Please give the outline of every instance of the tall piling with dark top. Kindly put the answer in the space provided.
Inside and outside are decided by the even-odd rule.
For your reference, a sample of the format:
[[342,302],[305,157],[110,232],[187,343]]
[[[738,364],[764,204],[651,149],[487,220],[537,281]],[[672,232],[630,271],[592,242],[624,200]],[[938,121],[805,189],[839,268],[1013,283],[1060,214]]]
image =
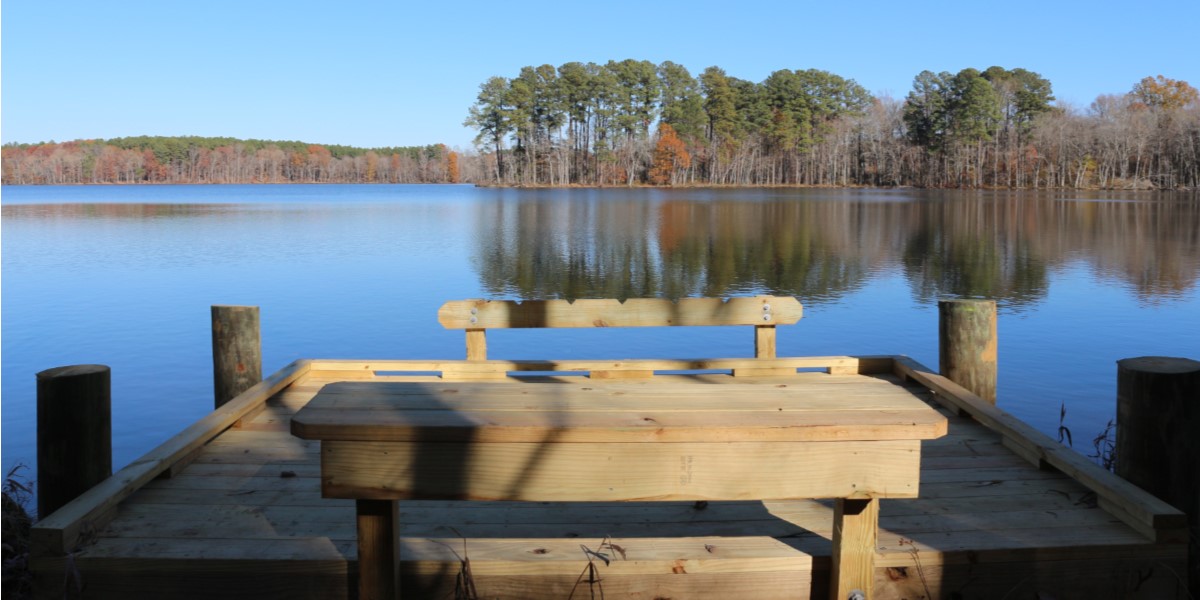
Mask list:
[[1187,514],[1190,532],[1189,557],[1190,590],[1200,589],[1200,361],[1183,358],[1149,356],[1119,360],[1117,364],[1117,431],[1115,448],[1116,474],[1142,488]]
[[111,415],[111,369],[104,365],[74,365],[54,368],[37,373],[37,509],[39,518],[44,518],[112,474]]
[[938,301],[939,315],[939,370],[942,375],[989,402],[995,404],[997,384],[997,311],[995,301],[971,299],[944,299]]
[[212,310],[212,328],[215,408],[218,408],[262,380],[262,366],[259,306],[229,306],[213,305]]

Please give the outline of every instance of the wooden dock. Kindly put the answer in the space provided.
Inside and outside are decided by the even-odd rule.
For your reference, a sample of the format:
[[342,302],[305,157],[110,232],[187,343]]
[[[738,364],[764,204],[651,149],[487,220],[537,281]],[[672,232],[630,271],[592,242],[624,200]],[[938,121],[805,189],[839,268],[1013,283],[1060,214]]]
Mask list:
[[[588,386],[589,378],[604,379],[606,393],[649,394],[664,381],[708,386],[758,384],[805,397],[852,404],[898,393],[918,398],[949,418],[948,435],[922,442],[919,497],[881,500],[872,599],[962,598],[1186,598],[1186,521],[1184,515],[922,365],[902,356],[775,358],[773,330],[756,334],[757,358],[601,361],[512,361],[487,359],[481,333],[476,333],[474,360],[400,361],[300,360],[275,373],[35,525],[31,563],[39,598],[355,598],[358,568],[354,501],[321,497],[320,444],[291,435],[291,418],[326,385],[339,382],[412,381],[449,386],[461,381],[535,381],[549,385]],[[768,598],[828,598],[834,502],[818,500],[694,502],[517,502],[404,500],[399,502],[400,576],[403,598]]]
[[[352,597],[356,561],[353,501],[320,498],[319,445],[290,435],[290,417],[326,384],[338,381],[444,379],[379,373],[452,371],[466,362],[390,362],[300,361],[275,375],[223,414],[126,469],[81,500],[104,495],[108,502],[75,502],[39,524],[34,570],[44,597],[62,597],[62,585],[86,598]],[[920,498],[881,501],[875,598],[1031,598],[1039,592],[1053,598],[1186,598],[1177,576],[1183,570],[1182,515],[991,408],[930,391],[950,384],[903,358],[836,358],[776,359],[776,366],[864,371],[840,376],[817,372],[736,381],[788,386],[801,393],[846,398],[901,390],[935,403],[950,417],[949,435],[923,444]],[[401,503],[401,571],[405,598],[454,598],[466,558],[478,598],[590,598],[602,588],[606,598],[825,598],[829,565],[831,505],[820,501],[673,503],[511,503],[410,501]],[[732,361],[649,361],[639,366],[736,368]],[[690,376],[701,385],[735,380],[731,375]],[[561,363],[565,371],[585,372],[600,365]],[[532,366],[495,360],[496,370]],[[581,380],[576,377],[541,377],[546,383]],[[653,386],[658,377],[626,385]],[[240,427],[223,429],[245,416]]]

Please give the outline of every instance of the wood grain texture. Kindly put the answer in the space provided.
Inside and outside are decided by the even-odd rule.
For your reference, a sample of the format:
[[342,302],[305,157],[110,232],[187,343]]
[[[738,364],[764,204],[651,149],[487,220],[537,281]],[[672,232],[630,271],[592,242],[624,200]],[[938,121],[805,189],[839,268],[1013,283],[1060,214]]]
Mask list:
[[215,305],[211,307],[214,387],[214,405],[217,409],[261,381],[263,376],[259,308],[255,306],[229,306]]
[[248,413],[254,410],[268,398],[308,371],[308,361],[296,361],[241,394],[236,398],[195,423],[50,515],[44,516],[31,530],[31,554],[35,556],[61,556],[75,547],[82,531],[103,527],[121,501],[166,470],[174,463],[202,446]]
[[776,346],[776,329],[774,325],[756,325],[754,329],[754,338],[755,358],[776,358],[777,349]]
[[863,404],[850,401],[836,393],[840,390],[850,396],[858,387],[832,388],[828,396],[810,395],[785,386],[661,384],[643,386],[591,381],[584,385],[521,384],[513,385],[466,383],[452,385],[417,383],[339,384],[327,386],[291,419],[292,433],[304,439],[436,442],[441,441],[557,443],[888,440],[937,438],[946,433],[946,418],[901,386],[863,387],[869,396]]
[[920,450],[918,441],[844,442],[701,442],[658,444],[630,443],[557,443],[548,438],[545,443],[426,443],[322,441],[322,494],[328,497],[390,499],[421,498],[541,501],[721,500],[854,497],[913,497],[917,494]]
[[995,404],[996,396],[998,363],[997,356],[997,313],[995,300],[943,299],[938,301],[939,317],[939,372],[988,402]]
[[466,359],[469,361],[482,361],[487,359],[487,352],[486,329],[471,328],[466,330],[465,334],[466,344]]
[[112,474],[111,393],[111,369],[104,365],[75,365],[44,370],[36,374],[37,470],[37,515],[48,516]]
[[459,360],[374,360],[327,359],[313,360],[312,367],[315,374],[333,373],[329,380],[337,380],[340,373],[358,371],[368,373],[372,376],[377,372],[443,372],[447,376],[451,373],[499,373],[502,377],[505,372],[550,371],[583,372],[594,370],[619,370],[623,369],[664,371],[729,370],[737,368],[822,369],[833,367],[855,368],[859,374],[890,373],[893,369],[893,358],[889,356],[873,356],[860,356],[785,357],[770,359],[738,358],[676,358],[654,359],[618,359],[509,360],[493,359],[484,362]]
[[[319,444],[290,436],[290,420],[321,388],[349,374],[391,383],[407,377],[446,386],[425,402],[464,402],[457,382],[374,372],[412,370],[444,361],[321,361],[337,369],[305,373],[269,399],[253,423],[273,426],[275,430],[227,430],[201,448],[196,460],[172,480],[151,480],[111,507],[112,521],[99,520],[93,544],[70,558],[32,557],[37,579],[59,587],[42,596],[60,598],[67,568],[78,569],[87,583],[87,598],[355,597],[357,560],[354,501],[320,498]],[[679,598],[828,598],[833,502],[820,500],[673,502],[517,502],[410,500],[399,502],[402,592],[417,597],[452,597],[460,556],[469,556],[481,598],[565,599],[587,561],[581,545],[597,551],[606,534],[628,554],[599,571],[607,598],[633,594]],[[1035,466],[1047,453],[981,411],[979,421],[950,415],[948,435],[921,443],[920,498],[881,499],[874,593],[877,599],[928,597],[926,587],[942,596],[1000,599],[1048,594],[1055,597],[1181,598],[1175,573],[1182,572],[1186,546],[1161,535],[1159,544],[1128,524],[1153,517],[1117,517],[1103,494],[1096,508],[1094,492],[1064,472]],[[737,379],[724,375],[657,376],[645,380],[607,381],[597,386],[580,377],[545,377],[546,385],[591,386],[599,399],[578,402],[601,412],[637,411],[639,392],[668,402],[673,382],[690,381],[698,387],[758,385],[778,390],[755,401],[763,409],[790,391],[828,405],[846,402],[872,407],[908,376],[897,364],[898,378],[800,372],[784,382],[772,377]],[[509,377],[486,385],[505,386],[509,397],[498,396],[488,409],[509,410],[522,382]],[[940,400],[957,410],[954,383],[930,378]],[[830,356],[792,359],[817,368]],[[1034,465],[1013,453],[1008,446],[1027,448]],[[894,368],[891,357],[874,357],[874,367]],[[719,411],[724,403],[715,397],[700,410]],[[371,400],[384,407],[391,402],[388,391]],[[352,381],[344,385],[373,387],[376,382]],[[865,365],[855,357],[831,357]]]
[[1190,560],[1188,576],[1192,589],[1200,589],[1200,476],[1200,397],[1200,361],[1185,358],[1148,356],[1117,361],[1117,393],[1116,474],[1187,514],[1189,518]]
[[713,326],[734,325],[793,324],[802,317],[802,305],[793,297],[758,296],[724,300],[719,298],[687,298],[678,300],[643,298],[620,301],[616,299],[517,301],[489,300],[464,300],[447,302],[438,311],[438,322],[448,329],[632,327],[653,326]]
[[396,600],[398,588],[398,568],[396,503],[391,501],[365,500],[356,500],[357,545],[358,555],[358,600]]
[[896,357],[896,372],[937,391],[939,402],[957,407],[972,418],[1001,436],[1009,447],[1019,447],[1023,450],[1020,454],[1038,465],[1046,465],[1057,469],[1092,491],[1106,501],[1123,509],[1122,518],[1128,519],[1131,526],[1159,531],[1170,539],[1186,526],[1186,516],[1180,511],[1152,495],[1094,464],[1077,452],[1056,442],[1044,434],[953,382],[908,357]]
[[830,594],[831,600],[848,600],[854,592],[863,593],[865,600],[873,599],[874,564],[877,544],[879,504],[878,499],[846,499],[840,498],[835,501],[832,545],[834,549],[832,558]]

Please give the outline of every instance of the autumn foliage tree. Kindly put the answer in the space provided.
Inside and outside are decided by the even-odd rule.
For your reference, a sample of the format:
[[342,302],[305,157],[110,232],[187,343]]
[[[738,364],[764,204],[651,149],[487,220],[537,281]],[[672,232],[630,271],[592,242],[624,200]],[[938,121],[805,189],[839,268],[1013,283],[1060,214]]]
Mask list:
[[[57,143],[24,144],[10,143],[0,148],[3,184],[174,183],[440,183],[449,181],[451,154],[462,177],[462,166],[458,156],[442,144],[418,147],[361,148],[287,141],[246,140],[230,138],[140,136],[105,140],[85,140]],[[468,164],[465,175],[472,173]]]
[[691,158],[684,143],[678,136],[675,130],[671,125],[661,121],[658,128],[658,140],[653,155],[653,161],[649,173],[649,182],[656,185],[676,184],[678,173],[691,167]]
[[1181,109],[1198,100],[1198,91],[1185,81],[1170,79],[1158,74],[1158,77],[1146,77],[1134,86],[1131,95],[1139,102],[1149,107],[1171,110]]
[[460,175],[458,160],[458,154],[453,151],[447,151],[446,155],[447,175],[447,183],[459,183]]

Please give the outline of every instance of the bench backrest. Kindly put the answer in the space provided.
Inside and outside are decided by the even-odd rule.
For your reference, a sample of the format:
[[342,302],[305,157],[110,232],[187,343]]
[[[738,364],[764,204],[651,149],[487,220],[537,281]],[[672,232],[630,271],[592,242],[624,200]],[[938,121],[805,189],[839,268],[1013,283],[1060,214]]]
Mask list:
[[775,325],[795,324],[802,316],[802,305],[793,297],[757,296],[725,299],[717,298],[689,298],[677,300],[643,298],[620,301],[615,299],[545,300],[541,301],[463,300],[446,302],[438,311],[438,320],[445,328],[466,330],[467,360],[487,360],[486,330],[501,328],[545,328],[707,326],[747,325],[755,327],[755,357],[762,358],[775,358]]

